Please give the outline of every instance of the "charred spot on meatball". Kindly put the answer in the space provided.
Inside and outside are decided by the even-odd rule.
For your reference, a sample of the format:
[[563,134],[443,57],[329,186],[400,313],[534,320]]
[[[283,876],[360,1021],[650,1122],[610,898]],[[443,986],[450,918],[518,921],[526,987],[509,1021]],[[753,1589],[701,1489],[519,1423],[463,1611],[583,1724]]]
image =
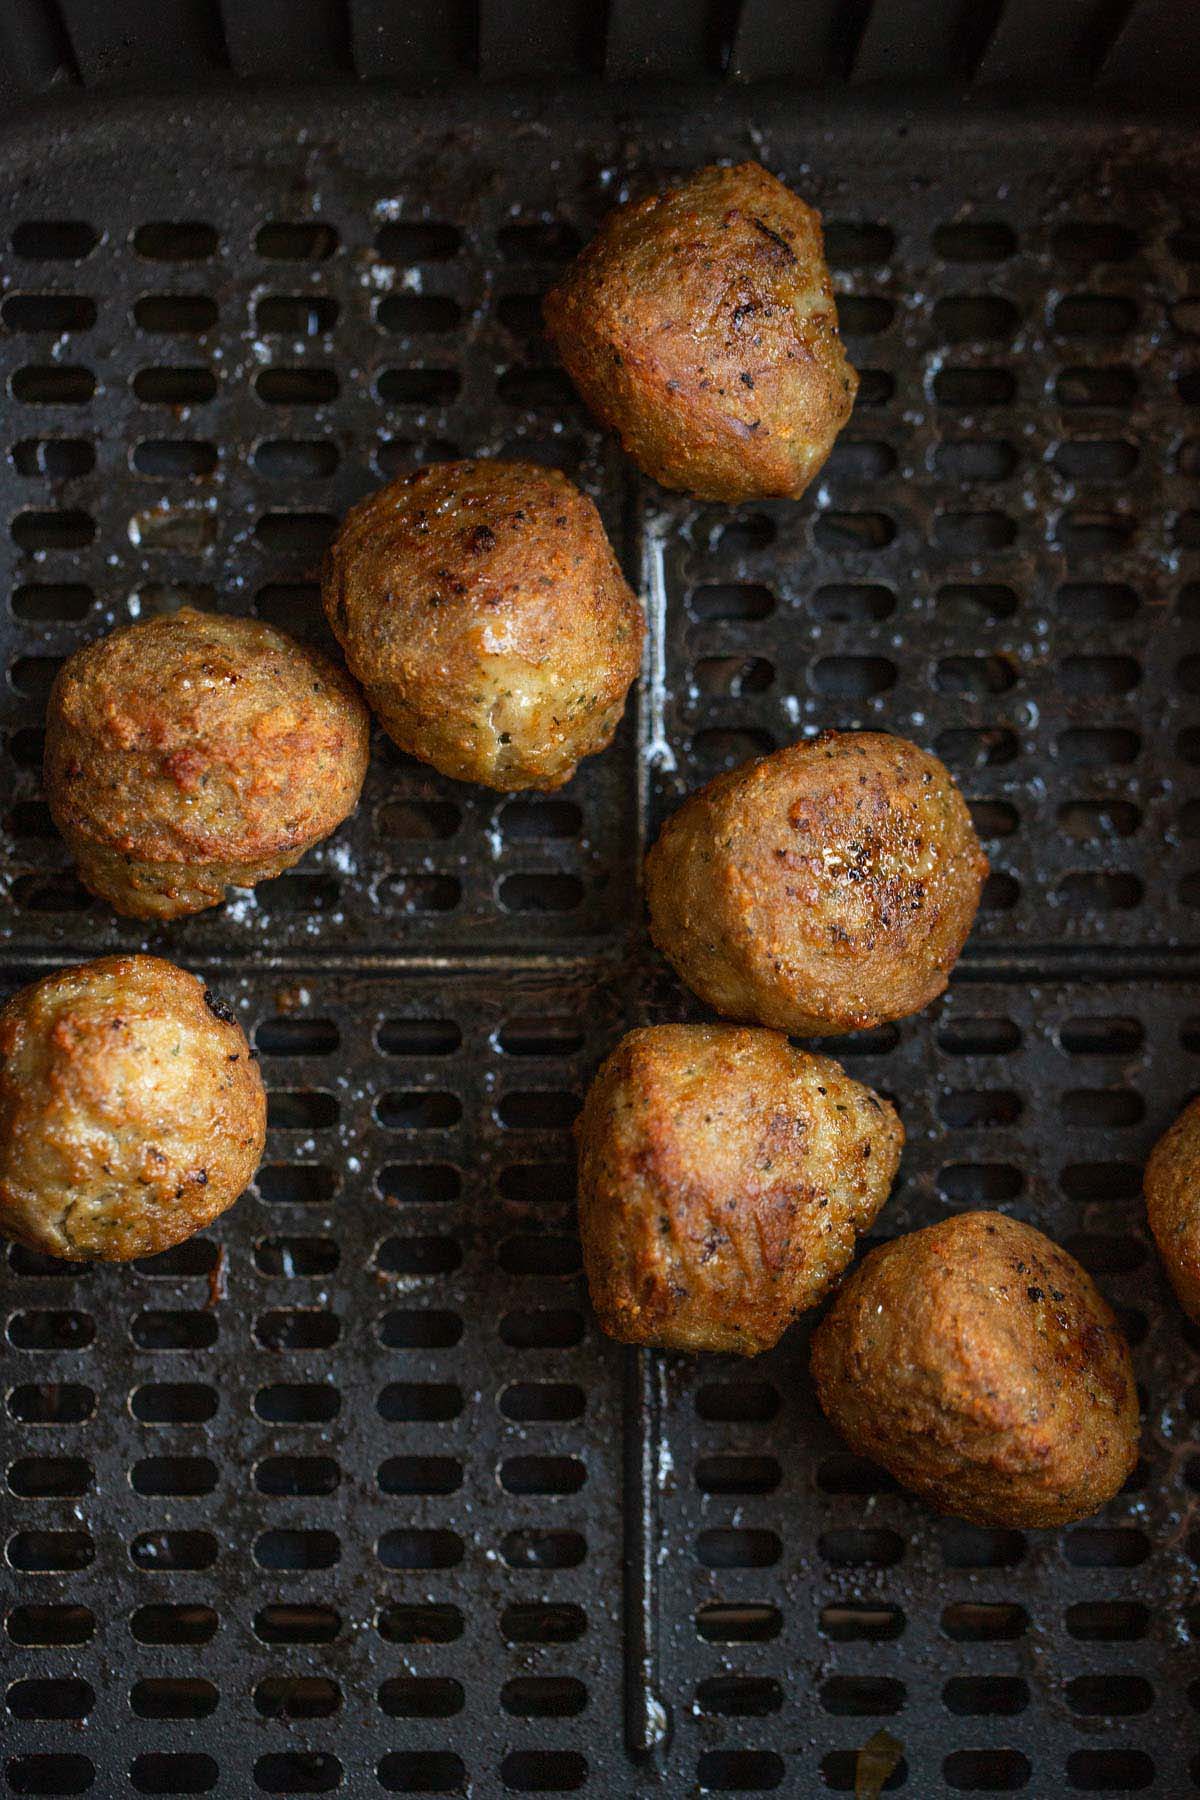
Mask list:
[[0,1012],[0,1230],[39,1251],[69,1260],[126,1260],[162,1252],[206,1226],[233,1204],[253,1177],[265,1144],[267,1098],[243,1031],[195,977],[157,956],[110,957],[56,972],[16,993]]
[[812,1367],[821,1406],[855,1451],[873,1459],[939,1509],[990,1527],[1050,1527],[1087,1517],[1118,1492],[1136,1464],[1139,1424],[1137,1395],[1128,1345],[1089,1276],[1069,1254],[1035,1228],[995,1212],[957,1215],[875,1249],[850,1276],[812,1338]]
[[185,609],[120,629],[76,652],[58,673],[48,705],[44,780],[50,811],[75,858],[84,884],[121,913],[140,918],[173,919],[220,903],[231,886],[248,887],[281,873],[336,828],[357,804],[369,757],[369,713],[349,680],[325,656],[261,622]]
[[617,1045],[592,1082],[578,1123],[580,1232],[591,1297],[603,1329],[626,1342],[754,1354],[772,1347],[794,1317],[822,1299],[849,1264],[858,1233],[867,1230],[888,1198],[905,1135],[894,1109],[851,1078],[832,1060],[801,1051],[776,1032],[723,1025],[665,1025],[632,1031]]
[[352,508],[326,558],[324,607],[349,665],[396,745],[452,777],[502,790],[555,789],[571,778],[580,760],[610,744],[640,663],[644,624],[641,608],[622,577],[595,506],[558,471],[528,464],[480,460],[433,465],[387,486]]
[[213,1016],[225,1023],[230,1024],[236,1024],[236,1016],[230,1004],[217,996],[210,989],[205,988],[203,994],[205,1004]]
[[564,364],[590,409],[617,434],[636,465],[663,485],[717,501],[799,496],[821,467],[852,410],[858,380],[839,339],[835,300],[824,254],[820,215],[757,163],[701,168],[678,187],[616,209],[544,302],[546,325]]
[[652,939],[692,990],[722,1015],[804,1035],[859,1030],[918,1011],[943,991],[973,921],[987,867],[965,803],[945,766],[904,738],[865,733],[825,733],[729,771],[692,795],[666,823],[646,862],[646,892]]

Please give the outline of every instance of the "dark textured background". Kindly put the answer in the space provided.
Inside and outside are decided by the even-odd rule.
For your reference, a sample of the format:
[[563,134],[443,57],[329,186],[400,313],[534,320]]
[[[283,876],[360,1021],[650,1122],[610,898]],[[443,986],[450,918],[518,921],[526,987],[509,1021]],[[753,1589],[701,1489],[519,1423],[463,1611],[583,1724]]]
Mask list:
[[16,104],[55,89],[147,87],[172,83],[213,89],[240,83],[388,81],[410,89],[471,83],[573,81],[599,76],[610,82],[848,85],[855,90],[901,83],[960,84],[1061,96],[1064,91],[1173,94],[1192,104],[1200,65],[1200,13],[1190,0],[339,0],[337,0],[2,0],[0,21],[0,104]]

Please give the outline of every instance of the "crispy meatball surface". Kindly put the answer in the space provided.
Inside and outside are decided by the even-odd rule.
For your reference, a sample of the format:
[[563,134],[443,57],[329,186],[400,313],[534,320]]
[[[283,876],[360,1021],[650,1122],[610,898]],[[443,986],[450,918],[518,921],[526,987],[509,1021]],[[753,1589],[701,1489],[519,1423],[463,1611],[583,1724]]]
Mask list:
[[756,1354],[774,1345],[793,1318],[823,1298],[852,1258],[857,1234],[869,1227],[888,1197],[905,1137],[895,1110],[827,1058],[804,1053],[773,1031],[718,1025],[665,1025],[630,1031],[601,1067],[588,1093],[578,1126],[580,1231],[591,1298],[605,1332],[625,1341],[675,1348]]
[[645,865],[652,939],[693,991],[722,1014],[803,1035],[859,1029],[916,1012],[942,992],[974,918],[987,865],[960,792],[939,760],[902,738],[865,733],[830,733],[796,744],[719,776],[689,798],[667,822]]
[[812,1366],[821,1405],[849,1443],[940,1509],[988,1526],[1049,1527],[1086,1517],[1117,1493],[1137,1458],[1138,1403],[1129,1351],[1110,1310],[1079,1263],[1039,1231],[996,1212],[960,1214],[879,1247],[851,1275],[812,1338]]
[[676,189],[616,209],[545,301],[545,321],[563,362],[589,407],[620,436],[624,448],[641,469],[664,485],[710,500],[733,501],[766,496],[798,497],[822,466],[851,411],[859,381],[842,348],[830,276],[824,258],[820,216],[757,163],[701,169]]
[[528,464],[484,460],[432,465],[394,482],[351,508],[327,559],[323,598],[330,623],[382,723],[400,748],[451,776],[502,790],[555,789],[570,779],[581,759],[609,745],[640,663],[644,626],[642,610],[623,579],[595,506],[558,471]]
[[1190,1103],[1154,1147],[1144,1173],[1144,1192],[1149,1223],[1167,1274],[1186,1313],[1200,1321],[1200,1099]]
[[241,1028],[195,977],[161,958],[139,955],[106,958],[56,972],[14,994],[0,1013],[0,1229],[37,1250],[66,1259],[117,1261],[158,1253],[193,1235],[233,1204],[255,1173],[265,1143],[266,1103],[262,1081]]
[[282,872],[333,830],[356,806],[369,758],[369,713],[349,681],[327,658],[264,623],[187,608],[126,627],[77,651],[61,669],[51,693],[47,717],[45,786],[50,809],[88,887],[122,913],[143,918],[173,918],[221,903],[229,886],[248,886]]

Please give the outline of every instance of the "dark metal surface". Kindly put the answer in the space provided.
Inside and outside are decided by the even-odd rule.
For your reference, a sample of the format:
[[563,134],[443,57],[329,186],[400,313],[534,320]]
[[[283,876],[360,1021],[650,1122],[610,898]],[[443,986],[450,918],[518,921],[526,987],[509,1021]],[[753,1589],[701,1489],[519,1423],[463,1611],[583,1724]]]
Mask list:
[[[884,1723],[902,1744],[909,1793],[1193,1790],[1197,1340],[1169,1300],[1142,1227],[1137,1177],[1150,1141],[1200,1079],[1200,847],[1193,794],[1200,657],[1196,171],[1183,133],[1102,121],[735,102],[434,103],[308,98],[125,106],[10,138],[3,161],[6,580],[6,982],[68,958],[144,943],[212,976],[256,1034],[273,1103],[267,1165],[253,1193],[203,1240],[143,1267],[73,1272],[12,1251],[6,1276],[6,1776],[11,1792],[522,1792],[853,1791],[855,1750]],[[759,1362],[630,1356],[596,1336],[579,1276],[567,1127],[594,1062],[626,1022],[689,1009],[643,945],[636,885],[639,844],[681,793],[727,763],[822,724],[883,725],[937,747],[964,781],[995,866],[985,911],[949,998],[926,1015],[843,1046],[850,1067],[897,1098],[911,1137],[888,1234],[969,1204],[1004,1204],[1068,1241],[1127,1315],[1147,1401],[1144,1464],[1130,1490],[1086,1528],[1026,1538],[939,1522],[841,1450],[813,1408],[802,1329]],[[343,507],[408,458],[454,450],[547,457],[594,493],[651,615],[646,675],[619,744],[556,798],[511,802],[448,783],[379,745],[360,815],[292,875],[221,911],[148,936],[80,895],[38,797],[38,724],[51,671],[77,642],[182,594],[319,632],[314,572]],[[861,401],[826,475],[801,505],[710,509],[643,487],[582,413],[539,340],[537,296],[625,188],[719,155],[758,155],[823,207]]]
[[467,82],[571,83],[601,74],[609,82],[800,84],[834,89],[850,79],[898,90],[906,83],[952,90],[966,84],[1059,96],[1096,85],[1118,88],[1134,103],[1153,92],[1191,104],[1200,67],[1200,30],[1192,0],[991,0],[687,0],[467,0],[168,0],[156,8],[139,0],[0,0],[0,106],[9,107],[58,87],[169,86],[217,88],[240,78],[277,84],[387,80],[411,91]]

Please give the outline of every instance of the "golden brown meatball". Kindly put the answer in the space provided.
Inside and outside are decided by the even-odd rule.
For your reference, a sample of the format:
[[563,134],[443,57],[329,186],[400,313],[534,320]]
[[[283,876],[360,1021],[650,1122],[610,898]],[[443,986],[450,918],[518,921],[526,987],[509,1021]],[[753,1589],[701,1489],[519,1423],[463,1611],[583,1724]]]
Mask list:
[[228,1010],[193,976],[159,957],[109,957],[56,972],[15,993],[0,1012],[0,1229],[37,1250],[67,1259],[125,1260],[161,1252],[209,1224],[238,1198],[255,1173],[265,1143],[266,1099],[246,1038]]
[[1144,1178],[1144,1193],[1149,1223],[1163,1263],[1182,1307],[1194,1319],[1200,1320],[1200,1100],[1192,1100],[1159,1141],[1149,1157]]
[[624,448],[641,469],[664,485],[710,500],[733,501],[766,496],[798,497],[823,464],[852,409],[858,378],[842,350],[830,277],[824,259],[820,216],[757,163],[701,169],[671,191],[616,209],[545,301],[545,321],[563,362],[589,407],[620,436]]
[[169,919],[221,903],[229,886],[251,886],[288,868],[339,824],[357,804],[369,757],[369,714],[348,679],[327,658],[262,622],[186,609],[121,629],[77,651],[60,670],[49,699],[44,780],[51,812],[89,888],[124,915]]
[[571,778],[580,759],[609,745],[640,663],[644,624],[640,607],[624,581],[595,507],[559,471],[526,464],[483,460],[432,465],[396,481],[351,508],[327,559],[323,599],[332,628],[379,718],[399,747],[450,776],[502,790],[557,788]]
[[580,1233],[591,1296],[603,1329],[618,1339],[667,1347],[756,1354],[773,1346],[793,1318],[823,1298],[851,1259],[857,1234],[868,1228],[888,1197],[905,1137],[894,1109],[828,1059],[804,1053],[775,1032],[720,1025],[665,1025],[630,1031],[601,1067],[588,1093],[578,1126]]
[[915,1012],[941,993],[972,924],[987,866],[964,802],[949,773],[936,758],[901,738],[875,733],[825,733],[720,775],[689,798],[667,822],[646,861],[646,889],[653,940],[692,990],[722,1014],[803,1035],[859,1029]]
[[1129,1350],[1110,1310],[1079,1263],[1042,1233],[1001,1213],[977,1212],[952,1217],[877,1248],[851,1275],[812,1338],[812,1366],[821,1405],[853,1449],[881,1463],[897,1480],[945,1511],[985,1525],[1046,1528],[1088,1516],[1114,1496],[1137,1461],[1138,1403]]

